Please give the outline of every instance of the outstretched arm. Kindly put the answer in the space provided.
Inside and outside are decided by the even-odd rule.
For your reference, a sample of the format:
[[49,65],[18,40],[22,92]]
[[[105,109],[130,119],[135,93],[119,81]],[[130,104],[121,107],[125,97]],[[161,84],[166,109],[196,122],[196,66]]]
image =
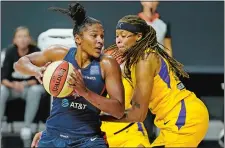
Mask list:
[[68,49],[61,47],[57,46],[52,46],[47,49],[42,51],[33,53],[22,57],[14,64],[14,69],[22,74],[27,75],[39,77],[43,74],[40,73],[44,70],[42,66],[43,66],[49,62],[57,61],[58,60],[62,60],[68,51]]
[[141,60],[137,63],[135,71],[136,77],[136,83],[132,99],[132,107],[129,109],[125,111],[124,116],[120,119],[118,120],[110,116],[105,115],[101,116],[101,120],[105,121],[122,122],[142,122],[145,120],[148,110],[150,99],[152,92],[154,77],[156,74],[157,69],[159,66],[159,59],[157,55],[155,54],[151,54],[145,59]]

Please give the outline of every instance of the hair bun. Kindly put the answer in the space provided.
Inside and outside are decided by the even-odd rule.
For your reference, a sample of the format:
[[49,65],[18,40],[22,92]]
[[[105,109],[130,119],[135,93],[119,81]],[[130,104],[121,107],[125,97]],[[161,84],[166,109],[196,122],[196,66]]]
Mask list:
[[77,3],[72,3],[74,4],[69,4],[69,9],[71,18],[74,20],[77,25],[78,25],[82,24],[86,17],[86,12],[84,8],[81,4]]

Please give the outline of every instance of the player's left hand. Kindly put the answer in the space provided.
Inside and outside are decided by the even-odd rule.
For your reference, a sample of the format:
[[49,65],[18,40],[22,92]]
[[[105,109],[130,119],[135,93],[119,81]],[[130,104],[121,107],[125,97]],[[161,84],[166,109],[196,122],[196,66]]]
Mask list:
[[85,85],[82,75],[81,71],[74,68],[74,73],[71,73],[71,77],[74,79],[73,86],[73,87],[76,91],[76,92],[79,96],[83,96],[83,97],[87,95],[88,91],[88,90]]
[[24,90],[24,86],[23,82],[15,81],[13,82],[14,86],[14,90],[16,90],[18,92],[23,92]]
[[38,147],[38,143],[41,137],[42,133],[43,132],[40,132],[36,133],[32,141],[31,148],[37,148]]

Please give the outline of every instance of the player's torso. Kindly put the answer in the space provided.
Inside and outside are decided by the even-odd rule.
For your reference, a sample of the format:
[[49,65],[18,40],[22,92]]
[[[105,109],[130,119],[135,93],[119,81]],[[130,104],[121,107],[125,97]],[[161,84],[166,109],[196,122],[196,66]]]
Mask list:
[[[78,97],[68,96],[70,97],[60,98],[54,98],[53,100],[53,104],[50,117],[49,118],[47,122],[47,127],[52,128],[58,128],[66,132],[70,132],[72,134],[90,134],[101,131],[100,130],[101,122],[99,118],[99,116],[100,110],[98,109],[82,97]],[[102,78],[101,72],[100,65],[98,60],[94,60],[85,68],[81,69],[81,71],[85,85],[88,89],[100,95],[104,94],[105,88],[105,84],[103,79]],[[78,69],[79,67],[76,62],[74,58],[75,57],[76,49],[75,48],[71,48],[68,53],[65,57],[64,60],[69,62],[73,64],[74,67]]]
[[[187,90],[186,90],[184,85],[180,82],[178,78],[175,77],[174,73],[170,70],[167,62],[164,58],[160,57],[161,63],[160,69],[158,74],[154,77],[152,92],[149,105],[149,109],[150,109],[152,113],[157,114],[158,118],[162,118],[179,102],[183,99],[193,93]],[[135,66],[133,66],[131,70],[131,75],[134,86],[135,87],[136,80],[135,73]]]

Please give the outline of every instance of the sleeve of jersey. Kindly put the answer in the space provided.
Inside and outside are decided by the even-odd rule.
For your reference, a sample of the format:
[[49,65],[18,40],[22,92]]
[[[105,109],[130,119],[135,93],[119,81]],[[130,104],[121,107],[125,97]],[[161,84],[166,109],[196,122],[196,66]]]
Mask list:
[[168,21],[167,23],[166,21],[167,29],[166,33],[165,38],[172,38],[171,33],[171,25]]

